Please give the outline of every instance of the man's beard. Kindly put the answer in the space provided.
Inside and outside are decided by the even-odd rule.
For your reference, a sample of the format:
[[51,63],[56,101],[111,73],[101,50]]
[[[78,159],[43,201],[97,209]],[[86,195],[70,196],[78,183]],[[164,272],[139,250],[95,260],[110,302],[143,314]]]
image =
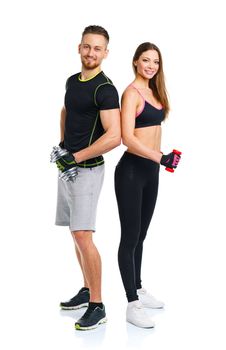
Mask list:
[[82,64],[84,68],[88,70],[92,70],[98,67],[99,66],[99,62],[95,61],[89,62],[88,63],[86,59],[82,59]]

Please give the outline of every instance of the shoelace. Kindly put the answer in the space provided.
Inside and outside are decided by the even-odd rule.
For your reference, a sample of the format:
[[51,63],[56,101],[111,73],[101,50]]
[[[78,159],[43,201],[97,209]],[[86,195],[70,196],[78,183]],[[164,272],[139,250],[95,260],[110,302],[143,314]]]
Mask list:
[[94,310],[93,310],[89,308],[88,308],[85,313],[82,317],[82,318],[85,317],[89,317],[90,315]]
[[75,300],[80,296],[81,296],[82,293],[87,293],[87,291],[83,291],[78,293],[68,301],[74,301]]

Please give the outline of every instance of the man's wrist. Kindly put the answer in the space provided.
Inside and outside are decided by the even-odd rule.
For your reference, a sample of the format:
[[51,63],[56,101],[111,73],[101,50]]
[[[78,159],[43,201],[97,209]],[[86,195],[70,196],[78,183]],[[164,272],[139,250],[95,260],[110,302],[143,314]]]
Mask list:
[[76,163],[80,162],[78,160],[77,153],[72,153],[73,156]]
[[63,148],[64,148],[64,140],[61,140],[59,144],[60,147]]

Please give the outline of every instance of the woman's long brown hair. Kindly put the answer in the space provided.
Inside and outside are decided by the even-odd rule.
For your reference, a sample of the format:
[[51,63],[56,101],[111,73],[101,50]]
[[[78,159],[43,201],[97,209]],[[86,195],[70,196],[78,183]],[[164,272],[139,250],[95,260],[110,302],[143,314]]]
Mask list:
[[136,75],[137,71],[137,68],[134,63],[134,62],[138,60],[142,53],[149,50],[154,50],[158,52],[159,58],[159,67],[158,71],[153,78],[149,80],[149,86],[152,90],[154,97],[160,102],[163,107],[165,111],[165,116],[166,118],[168,114],[170,109],[165,82],[164,74],[163,69],[163,65],[162,56],[160,51],[158,47],[154,44],[149,42],[145,42],[145,43],[140,44],[136,50],[133,59],[133,68]]

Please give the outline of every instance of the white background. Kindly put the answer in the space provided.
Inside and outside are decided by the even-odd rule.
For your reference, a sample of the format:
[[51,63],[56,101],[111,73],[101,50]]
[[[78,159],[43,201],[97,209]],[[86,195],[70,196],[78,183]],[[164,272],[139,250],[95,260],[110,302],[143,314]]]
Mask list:
[[[1,60],[0,70],[1,98],[1,246],[1,309],[0,314],[3,349],[42,349],[125,348],[156,349],[225,349],[226,343],[224,334],[226,305],[225,268],[225,124],[225,21],[223,1],[178,1],[119,1],[28,1],[2,1],[0,10]],[[91,24],[98,24],[106,27],[110,35],[109,56],[103,64],[104,71],[113,80],[120,94],[133,78],[131,62],[136,46],[145,41],[151,41],[158,45],[162,52],[167,85],[172,108],[169,120],[164,124],[162,151],[169,152],[173,147],[183,151],[183,159],[180,166],[173,175],[161,168],[159,196],[155,213],[145,244],[143,267],[143,285],[167,304],[163,312],[149,312],[156,324],[155,330],[144,330],[125,323],[126,300],[117,265],[117,252],[120,230],[113,184],[114,167],[125,149],[121,146],[106,155],[106,177],[99,203],[95,241],[101,253],[103,262],[103,298],[108,314],[108,323],[94,331],[80,332],[74,330],[74,323],[84,310],[75,312],[59,312],[58,302],[72,297],[82,285],[81,275],[75,260],[72,240],[67,229],[54,226],[57,172],[55,166],[48,161],[51,148],[59,142],[59,114],[63,103],[65,82],[68,76],[80,70],[80,61],[77,49],[84,27]]]

